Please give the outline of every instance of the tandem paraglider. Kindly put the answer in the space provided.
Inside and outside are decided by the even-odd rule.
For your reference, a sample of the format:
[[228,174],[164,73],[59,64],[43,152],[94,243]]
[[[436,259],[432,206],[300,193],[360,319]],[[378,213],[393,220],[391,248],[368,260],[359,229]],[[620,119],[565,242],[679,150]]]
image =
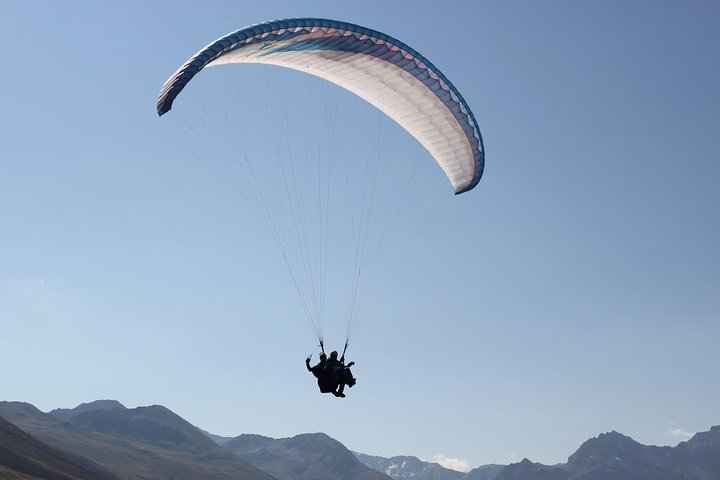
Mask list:
[[[383,156],[384,134],[410,136],[410,144],[423,146],[434,162],[426,162],[427,153],[419,147],[418,162],[432,167],[432,182],[439,180],[443,200],[448,194],[444,173],[455,196],[473,189],[482,177],[485,159],[482,137],[474,115],[460,92],[434,64],[407,44],[376,30],[340,21],[312,18],[275,20],[243,28],[219,38],[193,55],[164,83],[156,103],[159,116],[169,113],[179,94],[207,67],[232,64],[262,64],[294,70],[325,80],[342,88],[338,102],[319,107],[315,112],[287,108],[287,90],[300,75],[292,76],[281,88],[262,93],[271,72],[253,83],[243,69],[232,86],[215,90],[218,102],[211,104],[201,96],[198,109],[187,116],[190,144],[199,150],[198,159],[226,154],[214,184],[230,178],[248,205],[250,214],[235,214],[242,224],[255,216],[265,237],[262,244],[274,250],[279,271],[322,347],[329,287],[347,283],[346,315],[334,315],[347,323],[345,347],[340,357],[333,351],[328,358],[322,349],[319,362],[311,367],[311,356],[305,360],[307,369],[317,378],[320,391],[344,398],[344,386],[352,387],[357,382],[350,370],[354,362],[345,363],[345,351],[354,328],[369,316],[369,300],[379,296],[432,207],[405,200],[409,183],[419,176],[410,155]],[[296,135],[296,130],[322,121],[327,116],[328,142],[348,143],[363,125],[374,124],[379,140],[364,136],[359,142],[371,150],[365,156],[355,150],[340,155],[336,146],[307,135]],[[356,102],[347,92],[366,101],[402,127],[381,127],[380,114],[353,125],[353,114],[336,114],[343,104]],[[407,205],[422,218],[408,228],[398,226]],[[405,164],[410,173],[383,177],[380,168]],[[312,110],[328,93],[314,96],[302,90]],[[298,155],[292,141],[299,136],[310,153]],[[405,237],[392,252],[388,240],[397,232]],[[253,151],[249,143],[265,135],[269,140]],[[336,265],[345,266],[346,283],[332,269]],[[337,131],[346,123],[350,132],[341,138]],[[430,198],[424,184],[416,198]],[[209,120],[193,118],[197,112],[210,114]],[[230,147],[223,149],[218,142],[231,137]],[[245,93],[249,96],[238,105],[231,102]],[[383,180],[388,186],[384,195],[378,186]],[[338,246],[328,250],[332,239]],[[267,126],[262,126],[263,117],[268,117]],[[345,249],[344,258],[336,252]],[[386,272],[377,273],[386,264]],[[207,149],[199,144],[208,141]]]
[[344,355],[338,359],[338,351],[332,351],[329,359],[323,350],[319,357],[319,361],[315,366],[310,367],[311,355],[305,359],[306,369],[313,374],[317,379],[318,386],[321,393],[332,393],[335,397],[345,398],[344,390],[345,386],[352,387],[356,384],[356,379],[353,375],[350,369],[356,362],[349,362],[346,366]]

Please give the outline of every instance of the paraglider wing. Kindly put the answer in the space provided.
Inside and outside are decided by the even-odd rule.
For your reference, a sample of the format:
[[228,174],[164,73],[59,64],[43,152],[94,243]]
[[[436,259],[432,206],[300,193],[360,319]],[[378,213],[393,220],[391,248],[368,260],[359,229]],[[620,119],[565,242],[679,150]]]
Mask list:
[[394,38],[370,29],[339,21],[308,18],[281,20],[256,25],[242,29],[216,40],[189,59],[162,87],[157,105],[158,114],[163,115],[171,109],[174,100],[192,78],[205,67],[231,63],[262,63],[294,69],[328,80],[366,100],[398,123],[426,148],[446,174],[456,195],[470,190],[480,181],[484,166],[484,150],[481,135],[472,112],[458,91],[436,67],[416,51]]

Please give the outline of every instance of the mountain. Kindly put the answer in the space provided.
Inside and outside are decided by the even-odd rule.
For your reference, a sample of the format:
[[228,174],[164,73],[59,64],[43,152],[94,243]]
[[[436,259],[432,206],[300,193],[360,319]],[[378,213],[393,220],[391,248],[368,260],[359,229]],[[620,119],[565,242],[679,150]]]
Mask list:
[[84,403],[72,409],[56,409],[49,412],[54,417],[65,420],[72,420],[73,423],[85,426],[89,430],[143,441],[160,446],[168,446],[174,449],[192,452],[210,452],[215,450],[215,444],[220,444],[221,436],[215,441],[208,441],[208,436],[213,440],[213,435],[198,429],[164,407],[158,406],[139,407],[134,409],[128,409],[119,402],[112,400],[100,400],[88,403]]
[[107,480],[116,478],[112,475],[85,459],[53,449],[29,435],[0,416],[0,478],[7,480],[40,478],[58,480]]
[[72,415],[60,414],[70,419],[64,420],[58,416],[41,412],[31,405],[18,402],[0,402],[0,414],[26,432],[53,448],[61,449],[89,459],[121,480],[129,479],[176,480],[184,479],[193,480],[273,480],[271,476],[259,470],[215,443],[185,420],[163,407],[157,406],[129,409],[117,407],[95,410],[84,408],[78,410]]
[[281,480],[390,480],[389,477],[364,465],[341,443],[322,433],[300,435],[290,438],[275,439],[258,435],[241,435],[228,441],[225,447],[258,468]]
[[464,473],[453,470],[447,469],[436,463],[425,462],[413,456],[396,456],[389,458],[367,455],[359,453],[355,453],[356,457],[364,464],[376,470],[384,473],[394,479],[435,480],[461,480],[465,477]]
[[402,480],[406,479],[419,480],[494,480],[495,476],[503,469],[505,465],[488,465],[482,466],[465,473],[445,468],[438,464],[424,461],[412,456],[396,456],[389,458],[374,456],[353,452],[360,461],[371,468],[384,473],[393,479]]
[[638,480],[650,479],[659,480],[671,480],[677,477],[672,469],[668,469],[667,460],[674,456],[672,447],[645,446],[624,435],[614,431],[597,436],[585,442],[575,453],[568,458],[566,468],[576,476],[591,478],[601,472],[607,472],[618,478],[632,478]]
[[495,480],[696,480],[720,480],[720,427],[712,427],[710,431],[696,434],[693,438],[674,447],[645,446],[626,436],[614,431],[600,435],[584,442],[577,451],[569,457],[567,463],[551,466],[531,462],[526,459],[519,463],[509,465],[498,474]]
[[95,432],[138,441],[177,452],[208,455],[221,451],[213,440],[209,438],[198,429],[163,406],[149,406],[130,409],[121,409],[86,411],[73,417],[71,422],[83,426],[89,430]]
[[720,478],[720,426],[713,426],[709,431],[696,433],[690,440],[683,442],[676,447],[682,455],[687,455],[694,459],[694,463],[698,464],[708,471],[716,473],[715,479]]

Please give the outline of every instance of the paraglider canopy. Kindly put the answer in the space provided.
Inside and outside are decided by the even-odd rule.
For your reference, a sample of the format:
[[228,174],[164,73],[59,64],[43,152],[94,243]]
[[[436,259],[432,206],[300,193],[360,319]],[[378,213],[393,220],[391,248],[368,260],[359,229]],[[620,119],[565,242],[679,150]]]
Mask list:
[[484,149],[481,135],[472,112],[460,93],[442,73],[422,55],[404,43],[380,32],[345,22],[313,18],[300,18],[273,21],[244,28],[219,38],[195,54],[167,80],[161,90],[157,104],[157,111],[160,116],[170,111],[175,99],[194,76],[205,67],[231,63],[262,63],[294,69],[328,80],[352,92],[375,106],[403,127],[427,149],[446,174],[455,193],[459,194],[475,188],[482,175],[484,166]]

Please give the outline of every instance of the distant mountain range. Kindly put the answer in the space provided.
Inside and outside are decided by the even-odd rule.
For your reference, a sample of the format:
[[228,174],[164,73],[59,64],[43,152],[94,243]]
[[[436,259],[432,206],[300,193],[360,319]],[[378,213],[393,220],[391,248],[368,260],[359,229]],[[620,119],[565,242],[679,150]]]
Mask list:
[[290,438],[275,439],[246,433],[233,438],[217,436],[199,429],[164,407],[153,406],[128,409],[115,400],[102,400],[81,405],[72,409],[57,409],[45,414],[30,404],[18,402],[0,402],[0,480],[50,479],[55,480],[183,480],[273,480],[640,480],[720,480],[720,426],[698,434],[674,447],[645,446],[617,432],[604,433],[587,441],[562,464],[548,466],[526,460],[510,465],[485,465],[464,474],[411,456],[381,457],[352,452],[339,442],[322,433],[303,434]]
[[553,466],[545,466],[525,459],[520,463],[509,465],[498,474],[495,480],[676,480],[720,480],[720,426],[715,426],[709,431],[696,434],[689,440],[674,447],[645,446],[628,437],[616,432],[602,434],[585,442],[576,452],[569,457],[567,463]]
[[492,464],[479,467],[466,473],[453,470],[443,467],[439,464],[423,461],[413,456],[397,456],[389,458],[368,455],[360,453],[355,453],[358,459],[366,465],[374,469],[382,472],[394,479],[401,480],[411,479],[416,480],[493,480],[505,466]]

